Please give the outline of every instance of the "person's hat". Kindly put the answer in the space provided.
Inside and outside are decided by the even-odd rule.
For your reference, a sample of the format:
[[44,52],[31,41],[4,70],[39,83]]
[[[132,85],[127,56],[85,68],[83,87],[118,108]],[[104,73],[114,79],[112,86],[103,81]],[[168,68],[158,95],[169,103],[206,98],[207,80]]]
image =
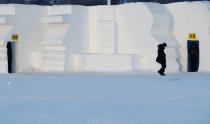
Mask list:
[[167,44],[165,43],[161,44],[165,47],[167,47]]

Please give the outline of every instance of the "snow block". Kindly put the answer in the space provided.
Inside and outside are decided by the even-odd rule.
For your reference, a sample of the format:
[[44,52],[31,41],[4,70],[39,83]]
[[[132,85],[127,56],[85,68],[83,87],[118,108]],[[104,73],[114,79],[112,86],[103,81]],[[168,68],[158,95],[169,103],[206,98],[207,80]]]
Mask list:
[[153,24],[153,16],[148,7],[145,3],[129,3],[131,4],[126,4],[120,5],[115,7],[115,18],[117,25],[117,53],[124,54],[136,54],[142,56],[142,65],[145,70],[147,69],[150,70],[154,70],[154,67],[158,66],[153,62],[154,61],[157,54],[157,46],[159,42],[155,39],[151,33],[152,28]]
[[100,6],[96,7],[97,9],[98,20],[107,20],[114,21],[114,16],[115,18],[114,11],[114,6]]
[[89,18],[89,27],[90,25],[89,32],[89,53],[96,53],[107,54],[111,54],[115,53],[116,49],[116,28],[116,24],[114,20],[114,7],[110,6],[95,6],[89,8],[89,16],[92,18]]
[[6,22],[5,18],[1,17],[0,18],[0,24],[5,24]]
[[64,23],[69,21],[69,19],[68,15],[64,16],[47,16],[42,18],[42,22],[45,23]]
[[[130,55],[106,55],[98,54],[100,55],[94,54],[96,55],[75,55],[74,58],[74,66],[75,71],[87,71],[104,72],[116,72],[131,71],[132,69],[132,59]],[[79,63],[81,64],[78,64]]]
[[58,55],[60,56],[56,55],[53,56],[43,55],[43,60],[54,61],[65,61],[65,56],[62,56]]
[[40,70],[41,72],[42,68],[42,52],[38,50],[36,50],[32,52],[32,59],[33,69],[38,70]]
[[42,71],[64,71],[65,61],[64,60],[60,60],[52,59],[44,58],[42,61],[43,68]]
[[14,22],[12,22],[14,18],[12,17],[14,16],[7,16],[1,17],[0,15],[0,25],[10,25]]
[[47,15],[49,16],[56,15],[60,15],[71,14],[72,12],[72,6],[68,5],[53,5],[55,6],[50,6],[46,7],[49,9],[47,9],[48,11]]
[[47,63],[48,64],[43,64],[42,69],[42,71],[47,72],[63,72],[64,70],[64,66],[60,66],[50,65]]
[[66,46],[62,45],[53,45],[55,46],[52,45],[50,46],[44,46],[43,49],[45,51],[65,51],[66,50]]
[[65,54],[57,54],[59,55],[55,54],[45,54],[47,53],[43,54],[43,57],[50,58],[54,58],[63,59],[61,60],[65,59]]
[[167,65],[166,69],[166,73],[177,72],[179,72],[179,65],[176,61],[178,60],[171,58],[167,58],[167,62],[166,65]]
[[6,38],[6,37],[10,31],[11,31],[12,27],[11,25],[3,24],[5,25],[0,25],[0,39],[2,39]]
[[48,40],[44,39],[43,41],[42,39],[42,45],[63,45],[63,43],[64,45],[63,40],[54,40],[50,39]]
[[15,15],[15,5],[9,5],[11,4],[6,5],[4,4],[0,4],[0,16],[11,15]]
[[0,46],[3,46],[4,44],[4,39],[0,39]]
[[65,54],[65,52],[63,51],[42,51],[42,55],[45,56],[54,56],[52,55],[60,56],[64,56]]
[[5,47],[0,47],[0,52],[7,52],[7,48]]
[[5,60],[0,61],[0,73],[7,73],[8,71],[7,59]]
[[178,56],[175,48],[168,48],[168,46],[165,50],[166,56],[168,58],[174,58],[174,59],[178,58]]
[[7,53],[6,52],[4,53],[0,52],[0,61],[5,60],[7,60]]
[[[154,56],[152,54],[156,52],[156,46],[158,43],[151,34],[151,30],[153,25],[153,19],[152,15],[147,6],[143,3],[136,3],[134,4],[128,4],[120,5],[115,7],[115,13],[116,17],[115,18],[117,25],[117,30],[118,38],[117,36],[118,41],[117,45],[117,51],[118,53],[127,54],[139,54],[143,56],[146,55]],[[150,49],[151,50],[146,50],[146,49]]]
[[132,57],[132,70],[135,71],[144,71],[143,68],[142,64],[143,58],[143,56],[139,55],[131,55]]
[[63,43],[63,39],[68,29],[68,24],[51,24],[44,36],[43,40],[43,44],[54,45],[52,44],[56,45],[54,44],[59,44]]
[[52,50],[54,51],[42,51],[42,53],[43,59],[42,57],[43,60],[41,61],[53,61],[51,62],[55,61],[60,62],[65,62],[65,51],[56,51]]
[[61,16],[46,16],[48,17],[43,17],[42,20],[43,23],[60,23],[64,22],[63,19],[63,17]]
[[98,38],[99,40],[98,53],[111,54],[115,53],[116,49],[115,51],[115,44],[116,46],[115,39],[115,35],[116,37],[115,30],[115,25],[113,21],[99,21],[98,24]]
[[66,61],[62,61],[50,60],[43,60],[43,63],[46,65],[61,66],[64,66],[65,62]]

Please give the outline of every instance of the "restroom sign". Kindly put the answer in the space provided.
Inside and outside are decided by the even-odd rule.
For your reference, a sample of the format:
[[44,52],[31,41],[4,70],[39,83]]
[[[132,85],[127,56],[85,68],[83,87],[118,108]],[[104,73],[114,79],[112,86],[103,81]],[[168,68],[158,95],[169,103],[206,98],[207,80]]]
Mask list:
[[191,40],[195,40],[196,38],[196,33],[189,33],[188,38]]
[[18,41],[18,34],[12,34],[12,41]]

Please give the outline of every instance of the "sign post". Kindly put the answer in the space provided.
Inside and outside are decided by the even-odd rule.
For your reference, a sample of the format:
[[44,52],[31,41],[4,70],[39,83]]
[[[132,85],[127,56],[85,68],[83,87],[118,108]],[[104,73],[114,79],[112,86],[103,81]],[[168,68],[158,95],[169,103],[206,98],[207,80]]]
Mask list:
[[12,41],[13,41],[17,42],[19,37],[18,34],[12,34],[12,39],[11,37]]

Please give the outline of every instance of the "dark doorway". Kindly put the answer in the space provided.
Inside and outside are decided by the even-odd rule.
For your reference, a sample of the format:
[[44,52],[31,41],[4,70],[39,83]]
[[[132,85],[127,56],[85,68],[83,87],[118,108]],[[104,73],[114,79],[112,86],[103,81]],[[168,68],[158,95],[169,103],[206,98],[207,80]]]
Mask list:
[[188,54],[188,72],[197,72],[199,68],[199,41],[197,40],[188,40],[187,44]]
[[8,42],[7,45],[7,51],[8,65],[8,73],[15,73],[16,71],[16,42]]

